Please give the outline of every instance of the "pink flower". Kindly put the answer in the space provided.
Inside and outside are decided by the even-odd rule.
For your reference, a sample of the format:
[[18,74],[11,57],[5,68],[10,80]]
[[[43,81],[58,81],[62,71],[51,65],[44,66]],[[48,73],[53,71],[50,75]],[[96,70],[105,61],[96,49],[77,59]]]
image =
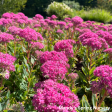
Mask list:
[[16,58],[8,54],[3,54],[1,51],[0,56],[0,68],[5,69],[6,71],[6,69],[11,71],[15,71],[15,68],[14,63],[16,59]]
[[97,77],[99,77],[99,78],[98,82],[93,82],[91,86],[92,86],[91,89],[93,92],[94,90],[96,94],[98,92],[102,89],[105,89],[108,93],[111,98],[112,98],[112,67],[111,67],[108,65],[99,65],[101,66],[97,67],[96,68],[93,73],[95,73],[93,74]]
[[52,15],[51,18],[51,20],[53,20],[57,18],[55,15]]
[[44,47],[44,45],[42,43],[38,42],[31,42],[32,48],[35,49],[35,48],[38,49],[43,49]]
[[24,38],[27,42],[36,41],[39,39],[41,39],[42,41],[43,38],[41,34],[32,29],[27,27],[28,28],[22,29],[20,31],[19,36]]
[[77,73],[73,73],[73,72],[69,74],[68,73],[68,77],[72,80],[76,80],[78,78],[78,74]]
[[78,25],[82,23],[83,21],[83,19],[77,16],[76,16],[72,18],[72,21],[74,25]]
[[10,77],[9,73],[9,72],[10,71],[6,70],[5,79],[9,79],[9,75]]
[[[72,107],[73,111],[72,109],[71,112],[76,112],[76,109],[80,104],[78,97],[73,93],[72,93],[68,87],[64,85],[53,81],[54,80],[49,79],[47,80],[42,82],[36,83],[34,89],[36,92],[36,93],[33,97],[33,98],[32,102],[34,107],[35,107],[35,110],[47,112],[58,112],[58,111],[60,112],[64,110],[65,109],[60,109],[59,106],[68,107]],[[71,110],[67,109],[67,112]]]
[[59,42],[56,43],[54,47],[54,50],[58,52],[63,51],[66,55],[68,57],[73,57],[74,53],[73,52],[73,48],[72,50],[73,46],[72,45],[76,43],[74,40],[69,39],[67,40],[63,40]]
[[10,40],[14,40],[14,39],[13,35],[3,32],[4,33],[0,33],[0,42],[10,42]]
[[56,32],[60,34],[62,34],[64,32],[61,30],[59,28]]
[[103,51],[104,52],[111,54],[112,54],[112,48],[108,48]]
[[62,52],[50,51],[52,52],[47,51],[43,52],[43,53],[40,58],[40,61],[42,64],[49,60],[56,61],[63,61],[68,62],[68,60],[65,54]]
[[67,72],[68,71],[67,68],[70,67],[69,64],[68,64],[64,61],[53,61],[49,60],[51,61],[46,61],[41,67],[40,69],[42,73],[42,74],[44,77],[47,76],[51,79],[55,81],[58,80],[63,80],[65,76],[65,75]]
[[15,26],[12,26],[8,28],[8,32],[9,32],[13,35],[19,35],[21,28],[19,28]]

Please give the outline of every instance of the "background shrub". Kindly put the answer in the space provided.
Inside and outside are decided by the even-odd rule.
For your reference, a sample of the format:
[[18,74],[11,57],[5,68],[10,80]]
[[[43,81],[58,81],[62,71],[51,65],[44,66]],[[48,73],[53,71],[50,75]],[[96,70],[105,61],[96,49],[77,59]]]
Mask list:
[[107,23],[111,21],[112,19],[111,13],[103,9],[102,9],[94,8],[96,9],[92,9],[88,11],[81,10],[83,11],[77,11],[76,15],[77,14],[78,15],[86,21],[87,20],[95,21],[100,22]]
[[72,1],[63,0],[63,4],[64,3],[70,7],[71,8],[75,9],[76,10],[80,10],[81,8],[80,4],[78,2]]
[[73,9],[72,9],[68,6],[66,4],[57,2],[54,2],[49,5],[48,6],[48,7],[46,11],[47,11],[48,16],[55,15],[57,16],[59,20],[62,20],[65,16],[66,15],[69,17],[73,17],[74,16]]

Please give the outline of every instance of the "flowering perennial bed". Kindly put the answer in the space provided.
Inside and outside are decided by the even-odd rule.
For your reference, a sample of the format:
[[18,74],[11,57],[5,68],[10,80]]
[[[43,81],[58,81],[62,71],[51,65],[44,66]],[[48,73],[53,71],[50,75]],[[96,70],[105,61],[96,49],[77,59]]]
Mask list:
[[[77,16],[72,18],[67,18],[63,21],[56,20],[57,16],[53,15],[45,20],[41,14],[37,14],[31,19],[30,19],[22,13],[15,14],[13,13],[4,13],[0,21],[0,111],[7,112],[11,111],[16,112],[85,112],[99,112],[104,111],[99,107],[112,107],[112,59],[112,25],[107,25],[107,26],[102,23],[98,25],[93,21],[89,21],[83,22],[83,19]],[[92,110],[86,110],[86,108],[92,108]],[[84,108],[80,110],[79,106]]]

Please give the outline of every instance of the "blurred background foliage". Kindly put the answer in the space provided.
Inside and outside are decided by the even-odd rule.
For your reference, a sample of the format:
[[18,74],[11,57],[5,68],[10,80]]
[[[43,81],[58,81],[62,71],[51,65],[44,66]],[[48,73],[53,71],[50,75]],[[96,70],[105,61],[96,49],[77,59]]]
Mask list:
[[0,15],[1,15],[6,12],[13,12],[15,13],[19,11],[23,12],[26,16],[30,17],[34,17],[36,13],[37,14],[40,14],[44,16],[45,18],[47,15],[47,14],[46,10],[49,4],[50,4],[54,1],[58,2],[62,2],[69,6],[71,8],[77,11],[78,10],[83,10],[81,9],[87,10],[93,8],[97,8],[106,10],[112,13],[112,0],[0,0]]

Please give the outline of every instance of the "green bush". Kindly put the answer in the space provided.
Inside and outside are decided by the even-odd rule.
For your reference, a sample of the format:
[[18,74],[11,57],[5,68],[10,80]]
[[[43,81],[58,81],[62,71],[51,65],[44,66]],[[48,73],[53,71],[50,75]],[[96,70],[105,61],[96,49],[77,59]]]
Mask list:
[[72,17],[74,16],[73,9],[72,9],[68,6],[66,4],[57,2],[54,2],[49,5],[48,6],[47,11],[46,9],[48,16],[55,15],[59,18],[58,19],[62,20],[62,18],[63,20],[65,16]]
[[63,0],[63,4],[64,3],[70,7],[71,8],[75,9],[76,10],[80,10],[81,8],[80,4],[78,2],[72,1]]
[[[84,19],[86,22],[87,20],[91,20],[91,21],[103,22],[103,23],[107,23],[110,22],[112,20],[112,17],[111,15],[110,12],[107,11],[103,9],[98,9],[98,8],[92,9],[88,11],[82,11],[82,12],[81,11],[77,11],[77,15]],[[81,12],[81,13],[80,12]]]

